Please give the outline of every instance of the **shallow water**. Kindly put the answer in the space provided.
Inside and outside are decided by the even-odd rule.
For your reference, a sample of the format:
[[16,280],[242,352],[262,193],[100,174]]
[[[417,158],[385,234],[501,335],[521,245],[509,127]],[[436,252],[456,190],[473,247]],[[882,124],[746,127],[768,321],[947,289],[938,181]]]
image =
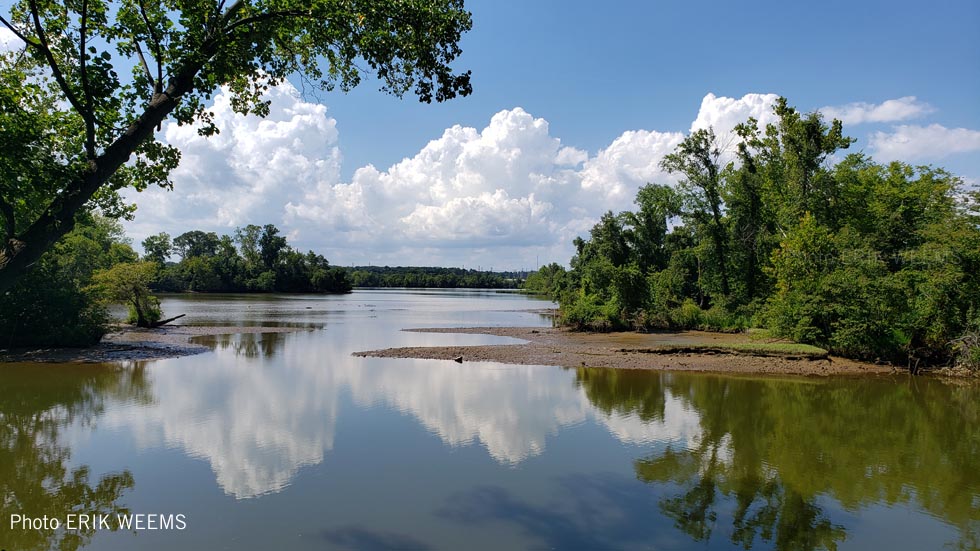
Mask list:
[[[61,548],[110,549],[729,549],[900,549],[977,548],[980,537],[980,389],[906,377],[862,379],[756,378],[404,359],[354,358],[352,352],[386,347],[517,342],[500,336],[406,333],[401,328],[479,325],[549,325],[549,319],[522,310],[549,305],[522,295],[492,292],[385,291],[336,296],[214,296],[165,298],[166,314],[187,313],[188,324],[295,326],[311,331],[200,338],[214,350],[197,356],[117,366],[77,365],[0,365],[0,547],[9,550]],[[11,515],[66,519],[70,513],[183,515],[184,530],[32,530],[10,525]]]

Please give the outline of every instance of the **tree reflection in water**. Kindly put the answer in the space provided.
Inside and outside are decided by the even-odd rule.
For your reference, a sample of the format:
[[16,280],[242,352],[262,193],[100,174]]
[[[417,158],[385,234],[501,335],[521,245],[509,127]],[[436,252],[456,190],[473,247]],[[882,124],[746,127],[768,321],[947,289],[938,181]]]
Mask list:
[[28,550],[75,550],[86,544],[95,533],[94,527],[70,532],[63,530],[10,530],[9,521],[11,513],[40,518],[45,515],[64,521],[68,514],[115,514],[129,511],[117,502],[126,491],[134,487],[134,479],[130,471],[108,474],[93,482],[89,466],[70,467],[71,450],[62,443],[61,431],[72,424],[93,425],[103,411],[108,400],[127,400],[147,403],[151,401],[150,388],[142,367],[120,368],[86,365],[80,366],[11,365],[0,367],[0,467],[0,518],[5,519],[0,531],[0,541],[5,549]]
[[214,335],[196,338],[191,341],[220,350],[231,350],[238,356],[249,358],[268,358],[281,351],[285,342],[286,333],[280,332],[271,332],[267,333],[249,333]]
[[661,499],[660,510],[695,541],[710,541],[716,527],[734,543],[748,549],[760,543],[780,549],[834,549],[848,535],[844,525],[830,517],[836,513],[821,506],[829,496],[845,511],[856,511],[877,504],[910,504],[952,524],[959,532],[958,548],[975,549],[980,541],[980,512],[974,505],[980,497],[980,470],[976,450],[980,448],[980,390],[976,385],[954,386],[931,380],[910,379],[907,383],[877,379],[834,379],[823,381],[792,379],[756,379],[579,368],[576,379],[594,405],[607,413],[636,414],[647,420],[662,420],[667,392],[698,411],[702,431],[699,440],[687,449],[673,448],[635,461],[635,474],[643,482],[678,485],[681,492]]

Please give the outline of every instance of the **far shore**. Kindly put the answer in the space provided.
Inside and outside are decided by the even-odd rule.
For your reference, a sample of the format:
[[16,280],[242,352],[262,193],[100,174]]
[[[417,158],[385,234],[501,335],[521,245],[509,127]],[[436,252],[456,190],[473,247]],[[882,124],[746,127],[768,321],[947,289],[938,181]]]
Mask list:
[[818,349],[785,344],[775,340],[763,341],[753,340],[749,335],[690,331],[655,333],[583,333],[561,328],[506,327],[475,327],[471,328],[428,328],[406,329],[413,332],[482,334],[518,338],[529,342],[521,344],[501,345],[410,347],[358,352],[353,355],[363,357],[406,358],[494,362],[524,365],[553,365],[567,367],[592,367],[755,374],[777,374],[818,376],[841,375],[880,375],[906,373],[904,369],[831,356]]

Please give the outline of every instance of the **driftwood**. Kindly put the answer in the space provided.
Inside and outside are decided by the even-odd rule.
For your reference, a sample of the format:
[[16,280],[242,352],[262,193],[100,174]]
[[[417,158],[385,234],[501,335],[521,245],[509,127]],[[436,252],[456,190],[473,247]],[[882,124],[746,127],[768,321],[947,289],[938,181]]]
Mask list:
[[187,315],[182,313],[181,315],[151,323],[148,328],[156,328],[164,325],[174,321]]

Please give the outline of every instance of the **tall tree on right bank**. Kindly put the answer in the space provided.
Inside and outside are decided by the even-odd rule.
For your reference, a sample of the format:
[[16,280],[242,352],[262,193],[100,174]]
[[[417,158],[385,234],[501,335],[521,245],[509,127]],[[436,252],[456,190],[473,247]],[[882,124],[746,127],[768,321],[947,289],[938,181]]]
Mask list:
[[728,272],[728,232],[723,215],[721,154],[713,128],[696,130],[685,138],[673,153],[664,157],[661,166],[666,171],[679,174],[682,178],[679,186],[684,196],[685,206],[684,215],[694,223],[696,230],[706,234],[710,242],[712,271],[718,275],[720,294],[727,299],[731,293]]

